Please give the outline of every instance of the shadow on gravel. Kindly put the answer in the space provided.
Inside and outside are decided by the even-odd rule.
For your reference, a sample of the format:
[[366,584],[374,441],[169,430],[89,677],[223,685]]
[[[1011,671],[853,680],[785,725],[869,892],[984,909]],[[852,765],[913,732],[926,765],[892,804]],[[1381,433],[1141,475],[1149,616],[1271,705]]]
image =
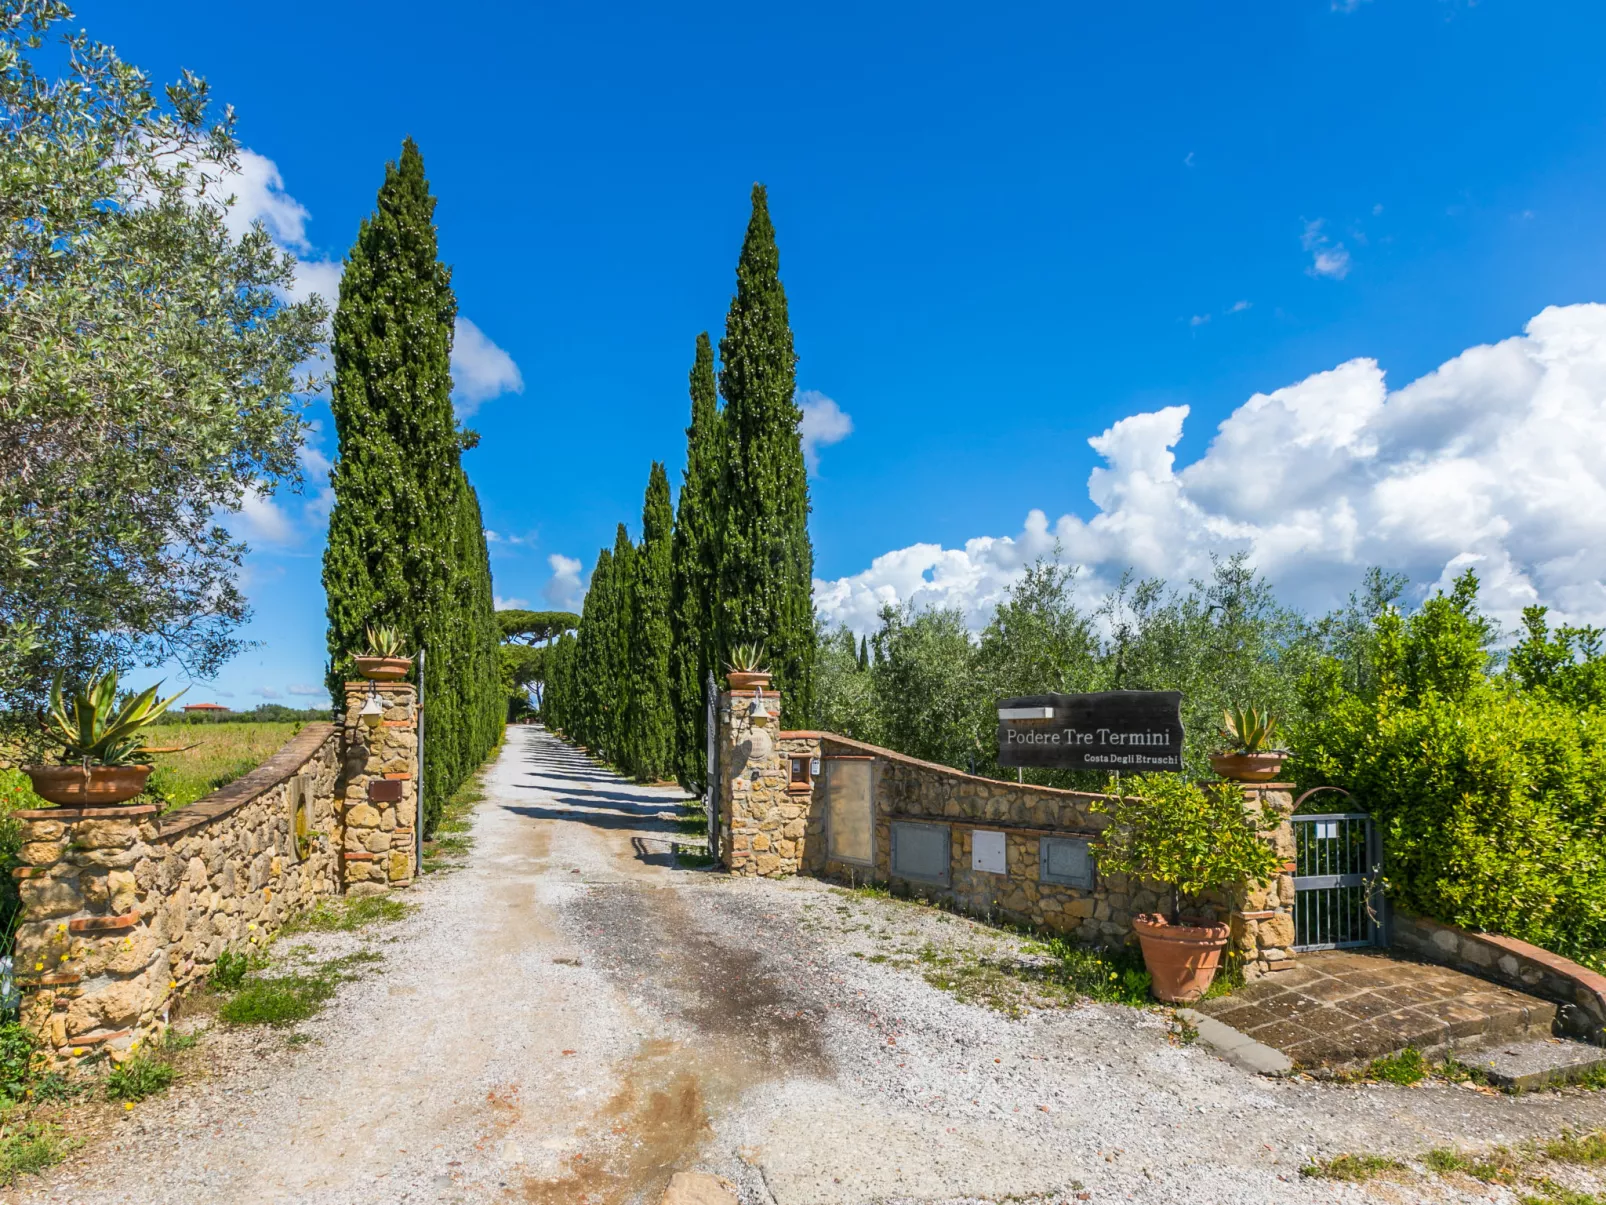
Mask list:
[[623,812],[615,810],[589,810],[584,800],[565,801],[571,807],[562,809],[517,805],[503,805],[506,810],[514,814],[530,818],[583,824],[598,828],[613,830],[623,829],[654,832],[679,833],[678,821],[659,818],[655,815]]

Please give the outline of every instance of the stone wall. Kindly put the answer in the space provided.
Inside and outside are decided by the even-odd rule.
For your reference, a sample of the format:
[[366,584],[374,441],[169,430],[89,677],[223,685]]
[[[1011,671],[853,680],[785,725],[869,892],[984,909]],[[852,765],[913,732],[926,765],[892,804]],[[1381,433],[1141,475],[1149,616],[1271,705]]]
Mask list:
[[[414,877],[416,858],[418,715],[415,687],[409,683],[377,683],[347,682],[343,740],[347,761],[341,798],[342,856],[345,887],[354,896],[373,894],[409,884]],[[371,728],[361,721],[361,711],[371,696],[378,697],[384,709],[380,724]]]
[[[1102,796],[974,776],[830,733],[806,731],[772,732],[773,720],[754,725],[749,717],[754,692],[725,692],[719,708],[719,857],[732,873],[773,877],[803,872],[849,881],[875,881],[946,902],[975,915],[1027,923],[1105,944],[1129,941],[1133,915],[1162,910],[1169,903],[1156,885],[1095,872],[1087,850],[1109,822],[1091,806]],[[1292,966],[1293,834],[1287,819],[1293,805],[1291,789],[1282,784],[1244,785],[1246,813],[1258,816],[1268,806],[1276,822],[1262,832],[1285,860],[1276,879],[1206,901],[1205,913],[1232,925],[1234,949],[1248,978]],[[838,761],[867,762],[872,828],[868,858],[848,860],[833,856],[826,790],[812,770],[817,758],[824,778]],[[928,825],[947,834],[949,861],[943,881],[908,879],[893,872],[893,826],[902,822]],[[1090,873],[1079,885],[1045,870],[1045,840],[1062,853],[1069,842]],[[976,856],[978,843],[1003,852],[1002,871],[986,870]]]
[[794,790],[789,782],[778,732],[780,694],[767,689],[761,693],[768,717],[754,717],[752,707],[760,692],[749,690],[723,692],[716,716],[720,754],[718,790],[718,858],[733,875],[774,877],[795,874],[802,868],[805,854],[810,792]]
[[1433,920],[1394,910],[1390,922],[1390,944],[1418,957],[1555,1001],[1562,1006],[1557,1015],[1557,1029],[1581,1039],[1606,1046],[1606,977],[1563,957],[1517,939],[1494,934],[1476,933]]
[[204,981],[221,953],[261,946],[291,917],[327,895],[370,894],[412,881],[418,742],[414,687],[405,683],[373,684],[385,710],[382,724],[372,729],[358,719],[370,684],[348,685],[345,723],[311,723],[264,764],[210,796],[162,815],[151,805],[42,809],[13,813],[24,826],[18,881],[24,912],[14,946],[24,1022],[37,1032],[53,1062],[65,1066],[105,1050],[115,1059],[165,1026],[174,995]]

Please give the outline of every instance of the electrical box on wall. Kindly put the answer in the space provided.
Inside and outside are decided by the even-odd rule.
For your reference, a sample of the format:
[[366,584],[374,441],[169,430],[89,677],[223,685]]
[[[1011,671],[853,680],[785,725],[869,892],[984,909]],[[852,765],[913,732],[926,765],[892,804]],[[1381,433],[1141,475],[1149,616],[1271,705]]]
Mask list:
[[977,830],[972,833],[972,870],[998,874],[1007,874],[1006,851],[1006,833],[999,831],[989,831]]

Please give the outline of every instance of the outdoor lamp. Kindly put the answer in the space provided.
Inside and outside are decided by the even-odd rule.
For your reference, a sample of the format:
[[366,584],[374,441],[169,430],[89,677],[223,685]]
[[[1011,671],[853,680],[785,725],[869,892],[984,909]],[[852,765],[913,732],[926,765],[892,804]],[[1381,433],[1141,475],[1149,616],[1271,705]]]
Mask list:
[[766,705],[761,688],[755,695],[749,709],[749,716],[753,723],[762,724],[772,717]]
[[377,729],[381,724],[385,709],[377,695],[371,693],[359,713],[359,718],[369,729]]

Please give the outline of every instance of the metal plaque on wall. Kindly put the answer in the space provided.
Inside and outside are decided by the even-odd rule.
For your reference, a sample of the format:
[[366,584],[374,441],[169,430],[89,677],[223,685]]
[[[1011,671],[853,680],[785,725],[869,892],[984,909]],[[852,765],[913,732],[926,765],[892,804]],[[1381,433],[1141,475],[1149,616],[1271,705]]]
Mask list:
[[1079,695],[1051,694],[1001,700],[998,705],[998,759],[1000,766],[1140,772],[1182,770],[1183,731],[1180,713],[1181,693],[1174,691],[1114,691]]

